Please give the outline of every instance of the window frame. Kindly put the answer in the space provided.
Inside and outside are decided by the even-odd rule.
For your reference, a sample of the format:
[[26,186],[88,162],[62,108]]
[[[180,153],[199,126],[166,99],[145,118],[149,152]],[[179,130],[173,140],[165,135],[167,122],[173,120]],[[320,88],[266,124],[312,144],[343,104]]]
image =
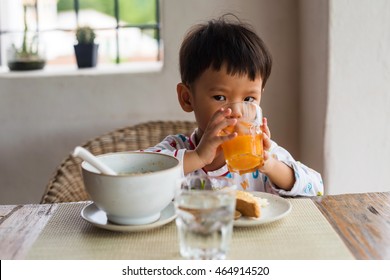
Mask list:
[[[119,35],[120,30],[123,30],[129,28],[138,28],[142,31],[147,30],[154,30],[156,35],[157,47],[157,53],[156,60],[157,64],[161,64],[161,29],[160,6],[160,0],[155,0],[155,24],[120,24],[120,9],[119,0],[111,0],[114,5],[114,14],[116,23],[115,27],[109,28],[94,28],[95,31],[114,30],[115,34],[115,40],[116,52],[115,63],[107,65],[121,65],[132,64],[129,62],[121,63],[120,60]],[[36,15],[36,27],[34,31],[39,34],[37,35],[47,32],[61,31],[66,32],[75,32],[75,29],[69,29],[53,28],[42,30],[39,29],[39,18],[38,1],[41,0],[36,0],[34,7]],[[0,51],[2,50],[2,35],[7,34],[23,34],[23,30],[7,30],[3,29],[0,22]],[[73,0],[73,11],[76,17],[76,26],[79,26],[79,22],[80,0]],[[0,68],[6,67],[6,63],[2,61],[2,56],[0,52]],[[65,68],[69,68],[65,65],[61,65]],[[60,68],[62,66],[54,66]]]

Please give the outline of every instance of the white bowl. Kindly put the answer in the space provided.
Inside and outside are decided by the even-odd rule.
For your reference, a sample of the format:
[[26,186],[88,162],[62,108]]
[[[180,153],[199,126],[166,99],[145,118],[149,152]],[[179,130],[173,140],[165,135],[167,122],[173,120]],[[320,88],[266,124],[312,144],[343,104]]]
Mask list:
[[172,156],[158,153],[142,152],[122,152],[99,155],[99,159],[105,163],[118,173],[118,176],[100,174],[93,166],[84,161],[81,166],[85,187],[91,198],[100,209],[106,212],[108,221],[118,224],[129,225],[133,224],[136,225],[152,223],[159,219],[161,211],[168,206],[174,197],[177,186],[176,181],[181,175],[181,165],[178,159]]

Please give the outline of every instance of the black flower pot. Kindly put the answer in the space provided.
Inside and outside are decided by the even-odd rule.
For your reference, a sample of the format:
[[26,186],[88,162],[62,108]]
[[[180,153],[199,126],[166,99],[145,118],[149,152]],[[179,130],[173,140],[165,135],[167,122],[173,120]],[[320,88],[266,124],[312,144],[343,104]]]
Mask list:
[[95,67],[97,63],[98,48],[99,44],[77,44],[79,45],[74,45],[74,46],[76,57],[78,68],[84,68]]

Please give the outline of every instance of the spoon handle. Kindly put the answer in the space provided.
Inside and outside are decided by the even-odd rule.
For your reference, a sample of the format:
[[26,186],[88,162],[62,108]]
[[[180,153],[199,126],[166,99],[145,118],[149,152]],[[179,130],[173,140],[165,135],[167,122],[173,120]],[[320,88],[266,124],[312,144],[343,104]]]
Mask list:
[[79,157],[93,166],[97,169],[102,173],[108,175],[117,175],[117,173],[111,169],[111,168],[104,164],[97,158],[87,150],[86,149],[79,146],[77,146],[74,151],[73,154],[74,157]]

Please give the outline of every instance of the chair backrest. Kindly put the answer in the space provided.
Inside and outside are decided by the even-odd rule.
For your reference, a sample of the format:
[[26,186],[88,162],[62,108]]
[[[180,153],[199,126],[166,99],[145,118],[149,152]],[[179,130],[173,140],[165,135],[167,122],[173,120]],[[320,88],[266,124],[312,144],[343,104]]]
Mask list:
[[[197,126],[195,122],[185,121],[153,121],[139,124],[116,130],[96,138],[90,140],[82,146],[91,152],[92,154],[97,155],[114,152],[131,151],[144,149],[154,146],[162,140],[168,135],[180,134],[190,135]],[[70,154],[57,168],[53,176],[49,182],[41,199],[41,203],[48,203],[71,202],[89,200],[89,197],[85,190],[81,172],[81,164],[82,160],[74,157]]]

